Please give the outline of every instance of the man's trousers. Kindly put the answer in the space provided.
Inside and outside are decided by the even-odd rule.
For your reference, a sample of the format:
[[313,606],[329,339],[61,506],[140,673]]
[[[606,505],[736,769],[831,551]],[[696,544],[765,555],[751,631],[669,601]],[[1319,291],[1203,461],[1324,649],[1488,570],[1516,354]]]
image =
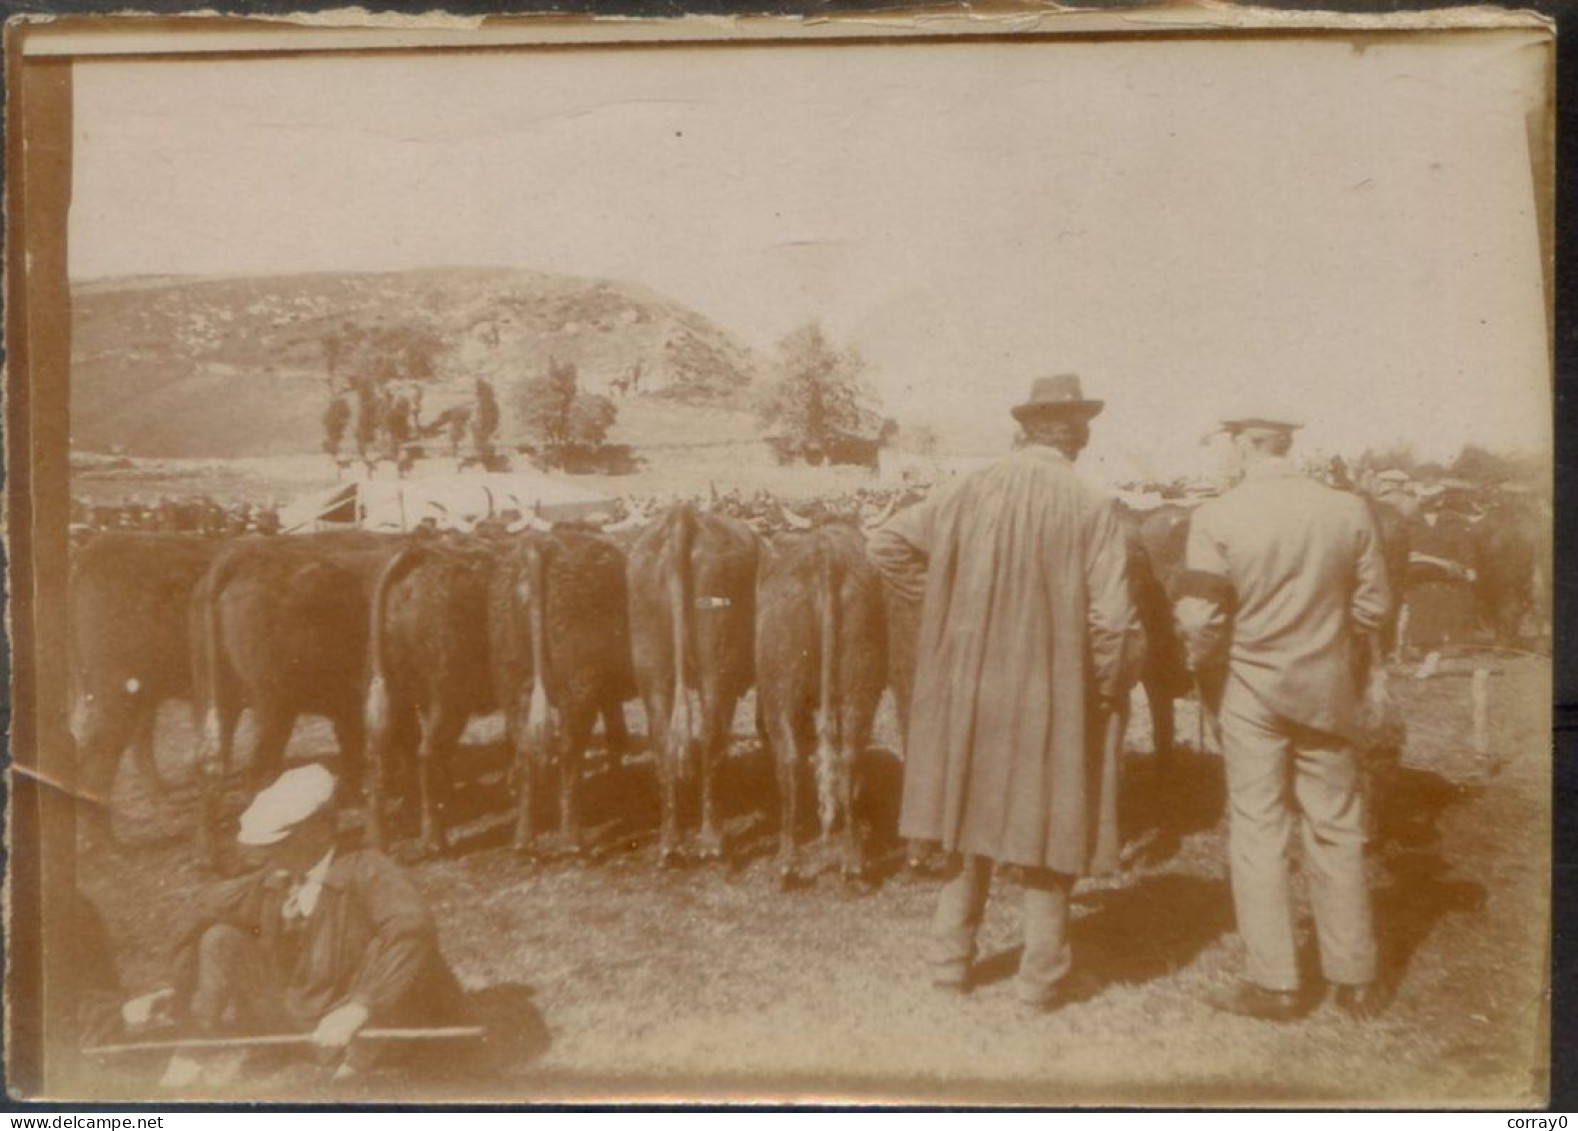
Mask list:
[[1232,680],[1223,696],[1221,723],[1230,807],[1229,859],[1238,929],[1248,951],[1248,980],[1269,990],[1292,990],[1298,987],[1294,913],[1289,878],[1293,831],[1298,826],[1324,978],[1333,984],[1363,984],[1375,979],[1377,961],[1370,898],[1365,875],[1365,819],[1360,776],[1354,750],[1338,737],[1310,730],[1273,715],[1240,681]]

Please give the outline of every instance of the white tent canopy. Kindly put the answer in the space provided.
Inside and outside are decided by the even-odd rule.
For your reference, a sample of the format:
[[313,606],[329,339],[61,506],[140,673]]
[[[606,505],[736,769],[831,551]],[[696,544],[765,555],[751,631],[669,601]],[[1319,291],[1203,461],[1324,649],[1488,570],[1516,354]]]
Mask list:
[[296,533],[357,527],[373,531],[409,531],[430,520],[440,529],[468,530],[479,521],[513,510],[523,517],[536,513],[547,521],[602,520],[615,518],[616,503],[609,497],[558,478],[539,473],[473,473],[404,480],[366,480],[340,484],[300,497],[281,510],[282,531]]

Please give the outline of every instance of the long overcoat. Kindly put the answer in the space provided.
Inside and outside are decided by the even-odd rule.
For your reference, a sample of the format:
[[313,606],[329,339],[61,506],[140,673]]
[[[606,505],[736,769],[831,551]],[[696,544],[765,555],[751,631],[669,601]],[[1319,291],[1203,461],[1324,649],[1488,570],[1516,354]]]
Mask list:
[[1102,742],[1099,699],[1119,700],[1132,682],[1144,649],[1128,575],[1126,542],[1116,501],[1078,478],[1070,461],[1054,449],[1031,445],[890,520],[870,541],[870,556],[892,584],[924,595],[906,758],[900,833],[907,838],[940,842],[944,849],[1078,876],[1112,864],[1092,859],[1097,843],[1116,845],[1116,774],[1103,758],[1116,756],[1116,748]]

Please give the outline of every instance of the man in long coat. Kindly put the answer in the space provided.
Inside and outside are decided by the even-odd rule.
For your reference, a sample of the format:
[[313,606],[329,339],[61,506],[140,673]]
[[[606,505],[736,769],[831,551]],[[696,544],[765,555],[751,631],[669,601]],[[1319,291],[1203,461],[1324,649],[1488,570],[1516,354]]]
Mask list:
[[[219,883],[199,895],[184,922],[176,925],[172,938],[171,985],[128,1006],[125,1019],[136,1028],[162,1014],[204,1035],[310,1033],[312,1044],[330,1056],[347,1049],[364,1026],[441,1026],[461,1019],[464,995],[439,950],[436,925],[423,899],[401,869],[381,852],[337,846],[333,775],[317,764],[289,770],[256,797],[242,817],[239,842],[263,853],[264,865],[251,874]],[[214,1077],[210,1065],[178,1054],[166,1075],[165,1086],[183,1088]]]
[[869,540],[869,556],[892,585],[923,600],[901,810],[901,834],[909,839],[939,842],[951,860],[933,924],[932,957],[936,985],[966,991],[994,862],[1021,866],[1025,880],[1024,949],[1016,992],[1024,1004],[1037,1010],[1055,1006],[1071,960],[1065,936],[1074,879],[1090,870],[1100,842],[1103,869],[1116,863],[1115,765],[1116,745],[1103,743],[1106,715],[1115,712],[1136,675],[1142,644],[1128,577],[1126,543],[1116,501],[1078,479],[1073,467],[1103,402],[1084,399],[1076,376],[1037,379],[1029,401],[1012,409],[1027,440],[1017,452],[896,517]]
[[1262,409],[1224,422],[1244,470],[1240,484],[1194,512],[1183,574],[1175,588],[1178,618],[1192,668],[1205,686],[1217,689],[1230,806],[1229,857],[1237,924],[1247,952],[1247,980],[1209,999],[1220,1010],[1270,1020],[1292,1020],[1302,1012],[1289,867],[1292,836],[1299,828],[1323,972],[1341,1008],[1357,1016],[1371,1016],[1381,1005],[1376,983],[1376,950],[1364,864],[1364,801],[1354,743],[1361,723],[1362,671],[1380,660],[1378,638],[1390,604],[1386,566],[1376,530],[1364,500],[1301,475],[1286,456],[1299,423],[1282,410]]

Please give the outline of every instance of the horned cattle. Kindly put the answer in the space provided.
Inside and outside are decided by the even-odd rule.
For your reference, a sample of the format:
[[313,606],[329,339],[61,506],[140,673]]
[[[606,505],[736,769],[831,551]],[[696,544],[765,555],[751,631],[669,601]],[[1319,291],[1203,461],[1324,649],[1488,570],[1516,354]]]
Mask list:
[[558,764],[560,833],[570,853],[579,854],[582,842],[578,796],[585,752],[598,716],[602,716],[611,765],[617,765],[627,743],[622,703],[636,695],[631,655],[625,555],[613,542],[584,528],[561,524],[548,533],[525,533],[505,551],[492,578],[489,622],[493,683],[504,711],[519,793],[514,846],[522,852],[533,852],[538,838],[533,806],[539,767]]
[[88,536],[73,552],[68,601],[70,666],[76,700],[73,720],[82,768],[80,795],[99,803],[108,800],[121,756],[129,746],[144,777],[157,788],[163,785],[154,760],[155,723],[159,706],[166,701],[190,699],[192,686],[188,608],[193,592],[217,553],[220,544],[203,538],[164,534],[107,532]]
[[216,825],[219,787],[231,766],[237,722],[243,710],[251,709],[257,726],[251,764],[255,781],[277,773],[298,715],[325,715],[334,725],[348,789],[358,789],[363,739],[362,708],[365,681],[368,611],[374,579],[396,543],[386,537],[362,534],[238,540],[218,554],[194,593],[190,614],[194,690],[203,718],[200,754],[204,800],[199,832],[217,863]]
[[412,541],[389,558],[378,573],[370,604],[365,719],[369,753],[367,808],[368,839],[379,848],[386,843],[385,815],[390,784],[413,735],[416,739],[416,801],[419,808],[421,854],[432,855],[448,848],[448,803],[451,787],[451,757],[471,716],[496,709],[489,654],[489,606],[492,578],[501,555],[497,546],[479,540],[445,543],[427,539]]
[[673,863],[679,851],[679,782],[691,776],[693,745],[699,745],[701,808],[699,851],[704,858],[722,856],[723,848],[715,786],[717,769],[726,750],[736,704],[753,682],[756,575],[759,545],[754,534],[739,521],[682,504],[671,508],[644,530],[631,550],[628,568],[632,650],[637,684],[646,709],[649,735],[659,757],[661,802],[660,863]]
[[834,522],[800,534],[783,534],[764,548],[757,594],[755,661],[758,700],[767,736],[775,756],[780,805],[779,873],[786,887],[795,877],[800,766],[813,762],[822,837],[826,843],[841,816],[843,869],[846,879],[860,876],[864,870],[855,810],[857,761],[868,747],[876,710],[887,680],[882,582],[865,557],[863,537],[853,526]]

